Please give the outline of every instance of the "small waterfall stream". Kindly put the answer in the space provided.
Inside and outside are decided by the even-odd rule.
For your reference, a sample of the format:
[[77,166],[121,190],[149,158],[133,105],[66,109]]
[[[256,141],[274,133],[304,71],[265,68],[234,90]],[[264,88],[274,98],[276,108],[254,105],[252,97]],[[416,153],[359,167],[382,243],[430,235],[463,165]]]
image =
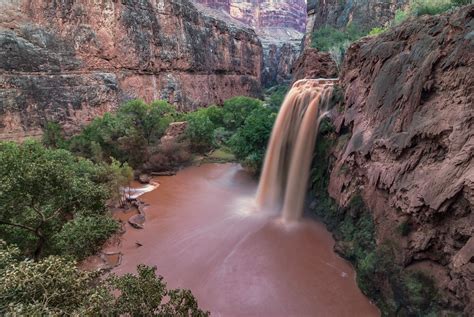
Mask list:
[[266,155],[263,169],[257,193],[257,203],[259,207],[264,209],[281,210],[283,221],[288,222],[298,220],[302,215],[303,207],[310,170],[313,152],[318,132],[319,124],[327,109],[336,79],[304,79],[296,82],[287,95],[282,105],[274,126]]

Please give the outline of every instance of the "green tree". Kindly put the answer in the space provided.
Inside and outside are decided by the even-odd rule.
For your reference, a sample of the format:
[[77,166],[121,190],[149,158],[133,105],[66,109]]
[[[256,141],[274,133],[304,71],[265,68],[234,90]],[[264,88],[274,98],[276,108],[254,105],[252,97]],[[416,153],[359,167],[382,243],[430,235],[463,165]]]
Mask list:
[[213,144],[215,125],[210,119],[206,110],[207,109],[202,109],[192,112],[187,115],[187,120],[188,124],[186,130],[186,136],[191,141],[193,149],[200,151],[209,149]]
[[0,160],[2,164],[0,171],[0,236],[10,242],[18,244],[25,253],[32,254],[35,258],[39,258],[55,233],[59,231],[66,221],[78,215],[100,215],[106,213],[105,204],[110,192],[107,183],[108,179],[104,174],[107,170],[102,166],[94,165],[91,161],[74,157],[69,151],[48,149],[34,141],[25,141],[22,145],[11,142],[0,143]]
[[259,108],[264,104],[260,100],[248,97],[240,96],[229,99],[224,102],[223,111],[223,122],[225,128],[231,131],[235,131],[243,125],[246,119],[254,109]]
[[116,299],[113,306],[115,315],[146,316],[207,316],[210,314],[199,309],[197,301],[189,290],[176,289],[168,290],[162,276],[156,276],[156,267],[150,267],[140,264],[137,268],[137,275],[130,274],[126,274],[120,277],[114,275],[107,280],[111,289],[118,290],[120,295]]
[[156,275],[156,268],[142,265],[137,267],[137,275],[129,274],[122,276],[113,275],[105,279],[99,279],[99,274],[79,270],[74,260],[55,256],[47,257],[36,262],[28,260],[19,260],[19,250],[0,240],[0,314],[4,315],[25,316],[155,316],[208,316],[209,313],[199,309],[197,301],[189,290],[175,289],[167,289],[166,284],[161,276]]
[[111,235],[115,233],[120,227],[119,223],[110,217],[104,216],[84,216],[80,215],[72,220],[65,223],[61,230],[52,237],[53,245],[54,243],[55,253],[63,255],[70,255],[80,260],[94,254],[99,251],[101,247]]
[[262,167],[267,145],[270,137],[274,122],[276,118],[276,113],[267,108],[262,106],[258,106],[247,117],[243,125],[232,137],[229,143],[232,151],[237,158],[253,173],[258,174]]

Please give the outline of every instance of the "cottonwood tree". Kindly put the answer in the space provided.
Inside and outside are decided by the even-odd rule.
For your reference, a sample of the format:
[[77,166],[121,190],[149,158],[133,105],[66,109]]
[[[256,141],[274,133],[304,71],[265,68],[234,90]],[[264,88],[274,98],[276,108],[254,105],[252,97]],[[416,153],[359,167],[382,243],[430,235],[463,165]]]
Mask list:
[[105,166],[95,165],[88,160],[77,158],[67,151],[47,149],[39,143],[34,141],[27,141],[22,144],[7,142],[0,143],[0,161],[2,165],[0,172],[0,236],[10,242],[16,243],[23,251],[37,259],[42,255],[52,236],[59,231],[66,222],[79,215],[88,216],[96,216],[105,214],[105,204],[110,192],[107,186],[107,170]]

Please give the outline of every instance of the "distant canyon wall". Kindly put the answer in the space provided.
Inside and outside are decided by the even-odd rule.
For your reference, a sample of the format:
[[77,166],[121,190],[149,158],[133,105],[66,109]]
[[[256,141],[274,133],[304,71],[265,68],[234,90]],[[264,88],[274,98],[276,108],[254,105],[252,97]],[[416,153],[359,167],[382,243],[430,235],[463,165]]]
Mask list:
[[237,21],[254,29],[261,40],[264,52],[262,74],[262,83],[263,87],[269,87],[281,84],[288,84],[292,78],[291,69],[293,64],[299,56],[301,49],[301,43],[304,33],[306,21],[306,4],[305,0],[281,0],[277,1],[271,0],[193,0],[196,2],[222,13],[224,18]]
[[253,30],[227,23],[198,11],[189,0],[132,0],[110,1],[74,0],[69,1],[19,0],[0,0],[1,11],[0,16],[0,139],[18,139],[41,134],[41,126],[48,121],[59,121],[67,131],[74,131],[81,125],[97,116],[114,109],[121,103],[132,98],[141,98],[147,101],[164,98],[182,111],[209,104],[217,103],[236,95],[259,96],[263,53],[261,43]]
[[300,32],[304,32],[305,28],[306,14],[306,4],[305,0],[281,0],[277,1],[273,0],[194,0],[197,2],[208,6],[215,9],[220,9],[224,11],[234,18],[246,24],[255,28],[276,27],[292,28]]

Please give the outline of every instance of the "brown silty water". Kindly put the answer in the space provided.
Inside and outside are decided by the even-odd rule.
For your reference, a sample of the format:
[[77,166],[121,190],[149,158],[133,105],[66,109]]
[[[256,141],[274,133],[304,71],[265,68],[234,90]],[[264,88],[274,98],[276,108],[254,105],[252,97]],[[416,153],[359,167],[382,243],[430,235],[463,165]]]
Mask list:
[[[174,176],[154,178],[160,185],[154,190],[139,197],[147,205],[144,229],[134,229],[127,224],[119,246],[109,246],[104,252],[121,252],[123,256],[120,265],[113,270],[117,275],[135,271],[138,264],[156,265],[159,274],[163,275],[169,287],[190,288],[203,309],[210,311],[212,316],[248,317],[365,316],[381,316],[378,310],[361,292],[356,285],[354,269],[333,251],[334,239],[321,223],[308,219],[292,222],[282,222],[279,213],[274,210],[260,210],[255,202],[257,182],[237,164],[207,164],[186,168]],[[313,111],[306,114],[283,107],[281,111],[300,118],[299,130],[307,131],[306,123],[314,128],[318,117],[315,100],[325,100],[324,88],[316,87],[316,91],[302,98],[296,98],[302,106]],[[312,141],[298,131],[292,131],[293,121],[282,120],[281,114],[278,119],[291,136],[284,135],[283,128],[273,134],[289,141],[281,148],[288,148],[290,143],[296,149],[301,146],[299,140]],[[265,182],[279,181],[279,194],[289,193],[283,184],[292,177],[291,173],[283,173]],[[291,169],[293,162],[287,162],[280,158],[276,165]],[[293,98],[291,91],[288,98]]]
[[261,209],[282,210],[282,219],[287,222],[298,220],[302,216],[304,202],[315,143],[318,132],[320,120],[324,115],[333,91],[335,80],[327,79],[303,79],[295,83],[284,100],[274,126],[268,147],[257,193],[257,204]]

